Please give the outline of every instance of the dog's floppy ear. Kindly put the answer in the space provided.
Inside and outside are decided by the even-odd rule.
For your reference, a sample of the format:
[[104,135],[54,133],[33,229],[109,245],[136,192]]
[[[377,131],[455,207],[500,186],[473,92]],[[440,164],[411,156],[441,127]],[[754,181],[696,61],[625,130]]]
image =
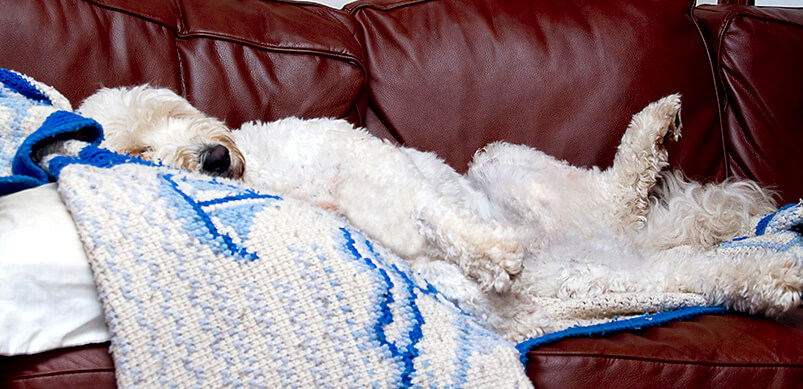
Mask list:
[[153,101],[162,106],[163,112],[164,115],[172,118],[183,119],[198,119],[206,117],[202,112],[193,106],[188,100],[169,89],[151,89],[155,96],[149,96]]
[[154,88],[146,84],[144,85],[132,88],[127,92],[130,96],[131,104],[136,107],[136,105],[146,109],[153,118],[199,119],[206,117],[203,113],[194,107],[183,97],[169,89],[165,88]]
[[103,127],[105,137],[103,147],[136,155],[142,155],[153,151],[148,143],[143,141],[143,136],[150,131],[161,127],[171,118],[203,118],[203,114],[188,103],[185,99],[169,89],[152,87],[147,84],[131,87],[102,88],[83,102],[78,111],[83,115],[94,119],[100,123]]

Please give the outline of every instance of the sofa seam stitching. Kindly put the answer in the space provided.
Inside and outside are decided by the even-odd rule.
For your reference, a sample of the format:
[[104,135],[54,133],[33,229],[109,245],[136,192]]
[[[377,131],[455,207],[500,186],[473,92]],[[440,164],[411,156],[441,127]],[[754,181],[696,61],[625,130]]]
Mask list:
[[178,7],[182,20],[179,21],[182,26],[172,26],[161,21],[157,18],[149,14],[143,12],[142,14],[134,13],[97,3],[91,0],[82,0],[97,7],[113,12],[128,15],[162,27],[172,32],[175,40],[202,39],[206,39],[217,40],[272,52],[283,53],[309,54],[358,64],[360,63],[357,53],[343,52],[339,52],[332,50],[323,49],[308,45],[303,47],[285,47],[280,45],[263,43],[249,39],[244,39],[223,33],[216,33],[205,31],[201,31],[189,32],[180,30],[184,23],[182,9]]
[[68,369],[56,371],[35,373],[31,373],[22,375],[12,375],[2,378],[13,380],[27,380],[61,376],[78,375],[98,373],[115,373],[115,367],[105,367],[103,368]]

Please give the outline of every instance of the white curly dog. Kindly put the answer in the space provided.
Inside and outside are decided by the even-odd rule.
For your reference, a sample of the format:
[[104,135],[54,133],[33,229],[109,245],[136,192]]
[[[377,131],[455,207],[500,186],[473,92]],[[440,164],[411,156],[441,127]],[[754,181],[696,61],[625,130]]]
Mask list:
[[680,173],[662,172],[668,164],[664,141],[680,136],[680,97],[673,94],[653,103],[634,116],[623,137],[612,166],[606,170],[577,168],[529,147],[498,142],[477,151],[466,175],[461,175],[432,153],[396,146],[342,120],[289,118],[269,123],[251,122],[232,132],[222,122],[201,113],[176,93],[147,86],[102,89],[82,103],[79,112],[101,123],[106,137],[102,146],[185,169],[244,181],[247,185],[315,203],[340,214],[400,256],[447,297],[495,331],[512,340],[539,335],[544,324],[537,313],[539,297],[590,297],[611,292],[686,292],[703,294],[708,302],[745,312],[777,315],[799,304],[803,280],[803,271],[792,256],[776,255],[757,258],[716,255],[710,248],[723,240],[747,234],[751,218],[776,210],[771,195],[749,180],[704,185],[685,180]]

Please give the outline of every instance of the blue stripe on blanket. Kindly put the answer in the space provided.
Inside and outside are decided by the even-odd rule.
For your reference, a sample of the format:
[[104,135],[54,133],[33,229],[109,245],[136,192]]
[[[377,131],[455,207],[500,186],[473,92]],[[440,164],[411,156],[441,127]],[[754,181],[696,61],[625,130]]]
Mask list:
[[33,153],[39,146],[57,139],[83,139],[90,140],[93,147],[100,144],[103,135],[100,125],[92,119],[88,119],[68,111],[55,111],[42,124],[38,130],[26,138],[19,148],[12,162],[12,172],[17,175],[24,175],[32,177],[46,183],[48,178],[48,174],[33,161]]
[[557,342],[567,338],[603,336],[628,331],[645,329],[659,326],[676,321],[687,320],[705,314],[724,314],[728,309],[715,306],[709,307],[699,306],[683,308],[677,310],[644,315],[633,318],[613,321],[594,325],[578,327],[571,327],[567,329],[526,340],[516,345],[522,356],[522,360],[526,362],[526,354],[533,349]]
[[[102,131],[100,125],[94,121],[62,109],[68,107],[66,100],[57,92],[16,72],[0,68],[0,196],[47,183],[52,177],[35,163],[33,153],[40,147],[56,140],[78,139],[97,146],[102,138]],[[55,105],[53,101],[62,102]]]
[[19,74],[9,70],[0,68],[0,83],[14,90],[29,99],[38,101],[52,106],[51,100],[40,90]]

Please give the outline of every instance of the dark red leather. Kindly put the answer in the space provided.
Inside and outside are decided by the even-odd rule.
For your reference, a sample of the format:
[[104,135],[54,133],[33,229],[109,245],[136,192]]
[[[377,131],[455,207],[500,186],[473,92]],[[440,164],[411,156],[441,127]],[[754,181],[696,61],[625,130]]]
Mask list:
[[777,321],[731,314],[720,316],[703,316],[687,321],[673,323],[644,331],[622,333],[603,338],[577,338],[542,347],[528,354],[527,373],[537,388],[620,388],[624,389],[653,388],[796,388],[803,382],[803,308],[798,308]]
[[795,202],[803,196],[803,174],[800,170],[803,145],[803,43],[803,10],[755,7],[738,7],[709,6],[697,8],[695,15],[701,20],[716,65],[716,77],[723,90],[722,112],[725,125],[725,141],[729,174],[749,177],[778,189],[784,202]]
[[65,389],[74,388],[78,389],[89,388],[116,388],[116,383],[114,373],[113,361],[108,351],[109,343],[105,343],[61,349],[28,356],[0,357],[0,388],[22,388]]
[[367,126],[384,126],[409,146],[435,151],[458,169],[464,169],[476,149],[496,139],[527,144],[575,164],[608,166],[631,116],[651,102],[671,93],[683,93],[684,136],[679,146],[673,147],[672,158],[691,174],[718,177],[723,173],[721,136],[715,103],[715,91],[705,47],[690,11],[694,1],[545,0],[471,1],[453,0],[372,0],[353,3],[347,7],[361,25],[368,60],[370,105]]
[[0,67],[18,70],[55,87],[76,105],[100,87],[148,83],[171,88],[184,95],[196,106],[236,127],[244,121],[257,119],[270,120],[287,116],[317,117],[322,116],[347,117],[359,124],[362,120],[358,105],[366,80],[362,47],[354,35],[355,25],[345,13],[323,6],[270,1],[247,0],[241,1],[217,0],[168,2],[156,0],[50,1],[4,0],[0,21],[3,37],[0,41]]

